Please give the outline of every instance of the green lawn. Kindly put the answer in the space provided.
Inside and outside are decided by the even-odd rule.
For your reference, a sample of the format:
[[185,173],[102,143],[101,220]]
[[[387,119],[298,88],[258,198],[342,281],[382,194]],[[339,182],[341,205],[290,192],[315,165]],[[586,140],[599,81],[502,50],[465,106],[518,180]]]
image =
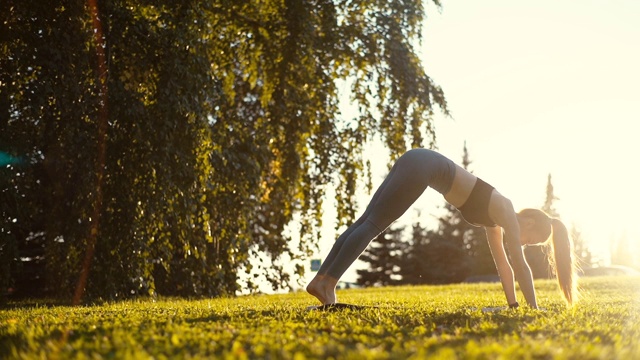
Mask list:
[[306,306],[314,304],[313,298],[303,293],[189,301],[172,299],[130,301],[83,307],[39,306],[32,303],[11,304],[0,311],[0,358],[113,358],[222,358],[226,359],[263,358],[303,359],[308,358],[347,358],[404,359],[408,358],[465,359],[640,359],[640,278],[582,278],[583,300],[572,311],[565,308],[554,283],[549,281],[536,281],[540,305],[547,309],[538,311],[525,308],[488,313],[482,312],[481,307],[504,305],[504,296],[498,284],[485,284],[357,289],[338,292],[340,301],[378,306],[364,310],[344,310],[329,312],[305,311]]

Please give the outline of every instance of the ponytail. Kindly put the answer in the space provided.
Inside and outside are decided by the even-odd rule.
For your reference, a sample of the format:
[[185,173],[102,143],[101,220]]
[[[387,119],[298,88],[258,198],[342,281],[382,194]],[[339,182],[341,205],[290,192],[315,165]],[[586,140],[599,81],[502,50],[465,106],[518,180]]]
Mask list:
[[551,248],[554,256],[550,259],[556,274],[559,286],[569,306],[573,305],[577,299],[578,294],[577,287],[577,279],[573,249],[573,243],[569,237],[567,229],[561,220],[552,217],[551,224],[553,230],[552,235],[552,244]]

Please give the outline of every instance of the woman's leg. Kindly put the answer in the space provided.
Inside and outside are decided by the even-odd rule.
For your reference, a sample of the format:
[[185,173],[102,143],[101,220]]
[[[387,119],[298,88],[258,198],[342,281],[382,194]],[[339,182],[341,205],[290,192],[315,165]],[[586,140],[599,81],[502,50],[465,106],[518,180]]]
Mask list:
[[[335,290],[339,277],[327,276],[327,272],[340,252],[345,242],[354,231],[364,224],[373,207],[379,197],[395,170],[395,166],[386,178],[376,191],[365,211],[356,222],[350,226],[338,237],[314,278],[307,286],[307,291],[312,295],[319,299],[324,304],[336,303],[337,299],[335,294]],[[372,240],[375,236],[374,234],[371,238]]]
[[[338,238],[317,273],[324,275],[335,259],[347,238],[357,229],[362,225],[363,225],[370,214],[375,203],[380,196],[380,194],[385,187],[395,170],[395,168],[393,168],[387,177],[376,191],[365,211],[356,222],[355,222],[344,231]],[[382,231],[381,229],[378,233]]]
[[403,155],[393,167],[390,173],[376,192],[363,215],[339,237],[317,275],[308,286],[307,290],[325,304],[335,302],[335,286],[338,280],[348,268],[360,255],[372,240],[406,211],[425,190],[429,182],[430,174],[434,171],[426,171],[430,162],[423,152],[412,150]]

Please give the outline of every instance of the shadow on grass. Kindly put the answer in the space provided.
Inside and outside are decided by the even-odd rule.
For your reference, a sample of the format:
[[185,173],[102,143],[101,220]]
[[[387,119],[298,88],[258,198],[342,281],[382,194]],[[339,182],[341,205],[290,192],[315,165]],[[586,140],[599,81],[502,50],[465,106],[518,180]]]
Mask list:
[[53,299],[18,299],[14,300],[9,300],[5,302],[0,302],[0,309],[5,310],[15,310],[24,309],[26,310],[40,308],[50,308],[66,306],[71,306],[70,301],[66,301]]
[[184,321],[191,324],[201,323],[222,322],[232,322],[244,319],[270,318],[275,319],[282,315],[282,311],[267,309],[269,310],[262,310],[244,309],[241,311],[236,311],[231,313],[227,312],[221,313],[212,313],[206,316],[194,318],[186,318]]

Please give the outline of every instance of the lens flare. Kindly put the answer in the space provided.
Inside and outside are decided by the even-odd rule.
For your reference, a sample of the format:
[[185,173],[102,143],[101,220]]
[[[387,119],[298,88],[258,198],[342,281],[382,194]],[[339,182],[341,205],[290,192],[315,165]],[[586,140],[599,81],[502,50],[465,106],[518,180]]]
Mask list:
[[5,167],[5,166],[18,164],[22,162],[22,160],[7,153],[2,151],[0,151],[0,167]]

